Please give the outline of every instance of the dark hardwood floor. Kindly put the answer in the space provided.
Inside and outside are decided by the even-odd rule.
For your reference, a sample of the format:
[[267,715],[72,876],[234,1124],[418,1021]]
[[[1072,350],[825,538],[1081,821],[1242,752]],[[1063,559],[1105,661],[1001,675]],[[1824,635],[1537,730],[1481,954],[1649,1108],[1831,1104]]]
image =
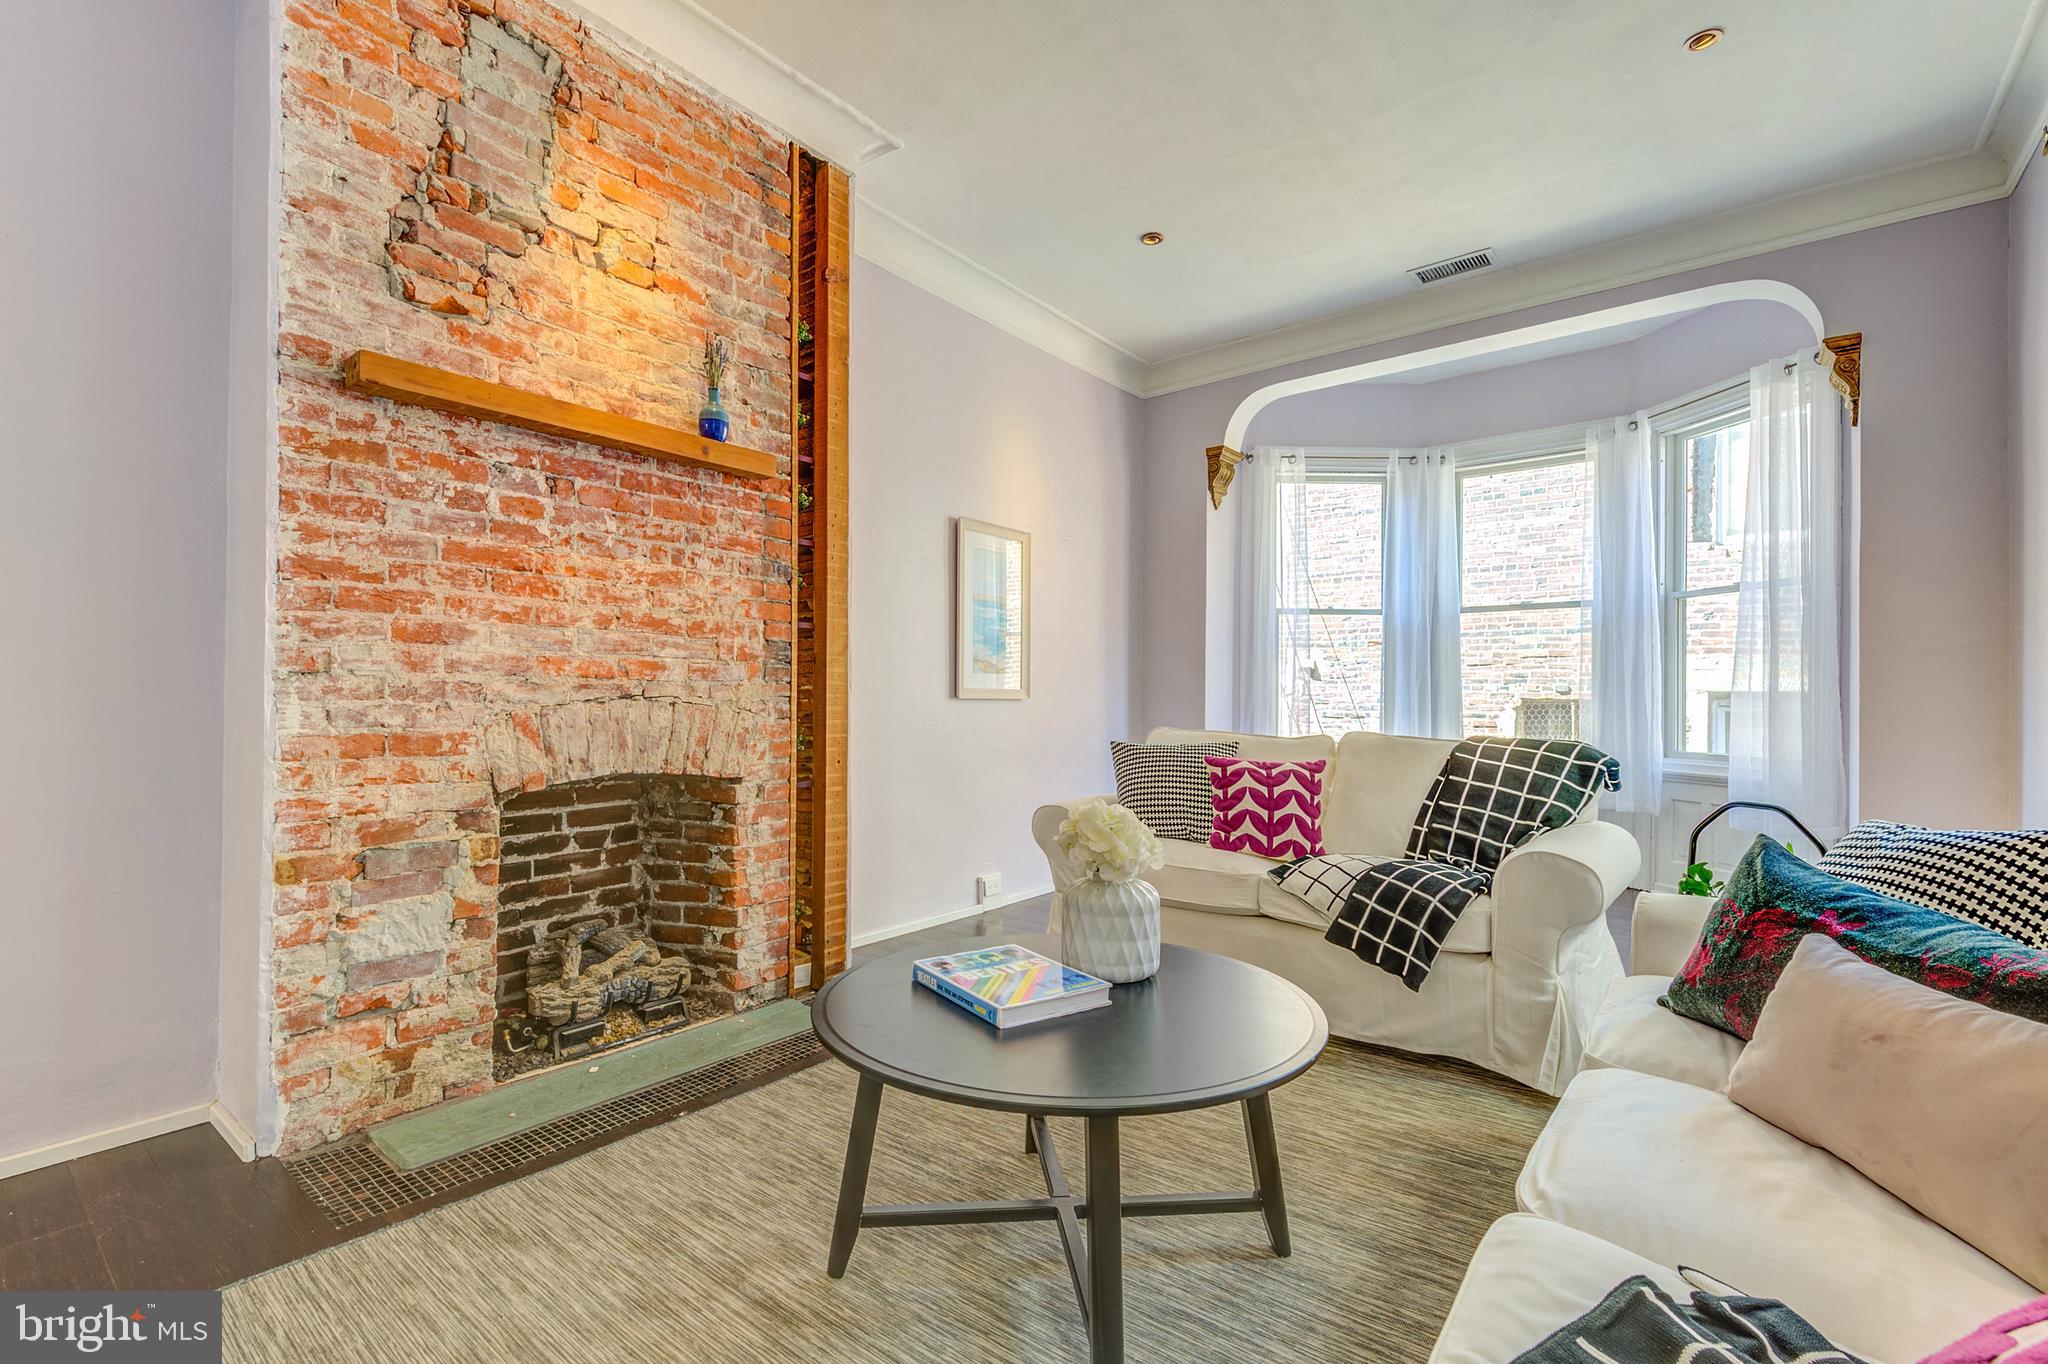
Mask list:
[[[344,1229],[334,1229],[277,1158],[243,1162],[210,1126],[199,1125],[0,1181],[0,1291],[71,1290],[216,1289],[403,1218],[381,1218]],[[1050,896],[1041,897],[871,945],[853,953],[856,962],[982,933],[1045,931]]]
[[217,1288],[346,1239],[335,1231],[275,1158],[244,1163],[210,1126],[200,1125],[0,1181],[0,1290],[164,1290]]
[[[343,1230],[332,1227],[277,1158],[242,1162],[212,1128],[204,1124],[0,1181],[0,1291],[216,1289],[401,1219],[383,1218]],[[936,951],[966,935],[1046,932],[1051,896],[1041,896],[855,949],[855,963],[928,947]],[[1609,923],[1627,960],[1630,891],[1608,912]]]
[[1052,898],[1048,893],[980,913],[975,913],[931,927],[892,937],[854,950],[851,958],[855,965],[908,951],[930,948],[935,952],[964,937],[1012,933],[1032,934],[1048,932]]

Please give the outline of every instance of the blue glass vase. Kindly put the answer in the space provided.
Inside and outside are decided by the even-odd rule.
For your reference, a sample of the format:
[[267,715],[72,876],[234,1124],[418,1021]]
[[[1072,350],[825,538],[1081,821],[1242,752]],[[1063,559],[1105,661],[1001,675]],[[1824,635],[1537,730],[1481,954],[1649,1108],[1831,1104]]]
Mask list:
[[698,418],[698,429],[701,436],[714,441],[725,442],[730,429],[730,419],[720,400],[720,391],[718,387],[710,387],[705,405],[700,410]]

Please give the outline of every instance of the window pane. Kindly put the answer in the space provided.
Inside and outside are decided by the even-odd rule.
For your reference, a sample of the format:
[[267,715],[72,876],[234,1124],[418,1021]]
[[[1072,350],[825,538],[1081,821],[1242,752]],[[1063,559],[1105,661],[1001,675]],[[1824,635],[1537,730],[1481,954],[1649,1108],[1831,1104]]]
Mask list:
[[1732,586],[1739,581],[1742,530],[1749,471],[1749,422],[1746,413],[1730,423],[1690,436],[1683,443],[1683,464],[1686,478],[1684,584],[1687,589]]
[[[1281,580],[1291,595],[1305,598],[1289,604],[1334,609],[1379,609],[1382,604],[1384,482],[1377,480],[1281,484]],[[1298,567],[1306,576],[1293,579]]]
[[1582,599],[1588,588],[1590,465],[1582,459],[1571,462],[1484,470],[1460,477],[1462,603],[1467,606]]
[[1461,669],[1465,733],[1560,738],[1578,738],[1585,697],[1580,685],[1588,643],[1585,613],[1578,607],[1552,609],[1464,612],[1461,619]]
[[1377,730],[1381,728],[1382,666],[1382,620],[1377,614],[1354,613],[1313,615],[1282,613],[1279,618],[1281,659],[1303,659],[1297,676],[1280,678],[1284,733],[1341,735],[1350,730]]
[[1682,604],[1681,626],[1683,651],[1681,736],[1683,752],[1725,755],[1728,751],[1728,722],[1732,676],[1737,594],[1732,592],[1687,599]]

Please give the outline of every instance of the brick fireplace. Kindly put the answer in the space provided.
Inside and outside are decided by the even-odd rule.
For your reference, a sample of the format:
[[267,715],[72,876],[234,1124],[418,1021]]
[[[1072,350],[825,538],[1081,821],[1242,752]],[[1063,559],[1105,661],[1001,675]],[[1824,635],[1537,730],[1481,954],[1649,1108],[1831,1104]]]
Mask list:
[[[291,0],[284,15],[276,555],[272,638],[275,745],[272,1043],[282,1151],[304,1149],[397,1114],[491,1086],[494,1022],[522,985],[535,927],[581,908],[636,920],[691,961],[693,1013],[739,1010],[787,991],[790,896],[791,610],[789,183],[787,140],[652,59],[531,0]],[[695,359],[708,332],[731,342],[732,440],[775,456],[775,476],[751,479],[374,399],[340,387],[343,360],[363,348],[670,426],[690,426],[702,394]],[[631,820],[605,825],[596,865],[539,875],[542,860],[581,854],[569,818],[609,819],[631,806]],[[567,842],[549,854],[531,842],[552,811]]]

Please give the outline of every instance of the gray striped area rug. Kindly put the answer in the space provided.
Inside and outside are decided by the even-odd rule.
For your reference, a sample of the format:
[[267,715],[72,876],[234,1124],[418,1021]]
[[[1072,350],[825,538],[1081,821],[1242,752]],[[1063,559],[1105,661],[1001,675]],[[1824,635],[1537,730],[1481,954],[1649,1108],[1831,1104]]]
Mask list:
[[[997,1363],[1086,1358],[1086,1344],[1054,1228],[1047,1224],[864,1230],[844,1280],[827,1280],[823,1266],[854,1081],[850,1071],[833,1061],[552,1168],[230,1287],[225,1294],[225,1357],[239,1364],[390,1360],[614,1364],[618,1361],[881,1364],[948,1359]],[[1425,1358],[1483,1229],[1513,1207],[1512,1181],[1552,1101],[1465,1066],[1336,1044],[1322,1061],[1273,1100],[1295,1245],[1292,1259],[1273,1258],[1256,1215],[1152,1219],[1125,1223],[1128,1357],[1134,1361],[1298,1361],[1309,1364]],[[887,1092],[868,1197],[874,1202],[1036,1196],[1044,1192],[1019,1119]],[[1250,1183],[1241,1119],[1232,1107],[1125,1123],[1126,1193],[1241,1188]],[[1069,1175],[1078,1182],[1084,1165],[1078,1124],[1053,1120]]]

